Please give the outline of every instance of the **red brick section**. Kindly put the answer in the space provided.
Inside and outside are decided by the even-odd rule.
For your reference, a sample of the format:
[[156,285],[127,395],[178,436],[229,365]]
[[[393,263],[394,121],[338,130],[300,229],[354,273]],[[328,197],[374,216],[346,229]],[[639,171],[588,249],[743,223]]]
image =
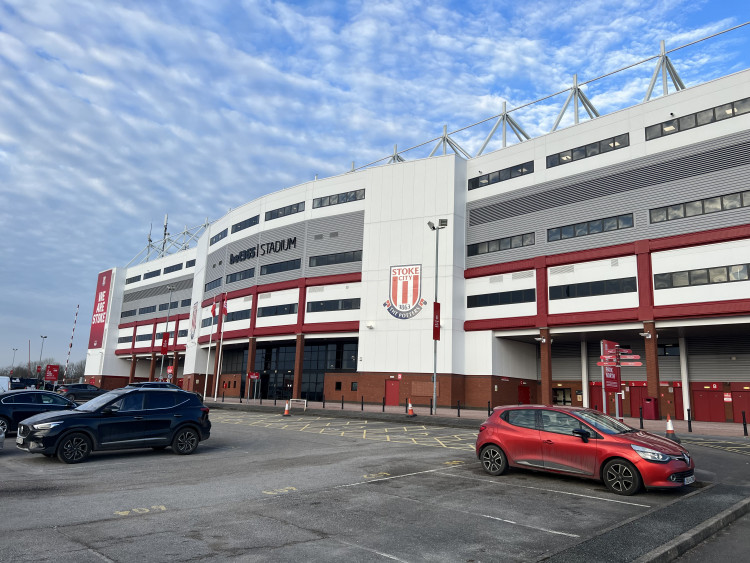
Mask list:
[[542,328],[540,331],[541,342],[540,340],[541,364],[541,395],[540,399],[543,405],[552,405],[552,376],[551,357],[552,353],[551,348],[551,340],[549,328]]
[[128,383],[133,383],[135,375],[137,362],[137,356],[133,353],[131,360],[131,365],[128,379]]

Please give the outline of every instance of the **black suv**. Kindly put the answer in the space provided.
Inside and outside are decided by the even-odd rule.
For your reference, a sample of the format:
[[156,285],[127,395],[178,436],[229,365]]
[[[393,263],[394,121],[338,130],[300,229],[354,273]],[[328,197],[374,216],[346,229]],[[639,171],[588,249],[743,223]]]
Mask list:
[[58,391],[61,395],[74,401],[81,400],[88,400],[106,393],[107,391],[91,384],[80,383],[78,384],[66,384],[59,387]]
[[14,390],[0,393],[0,432],[7,434],[16,430],[17,424],[21,421],[34,415],[51,411],[58,411],[75,408],[77,404],[70,400],[60,396],[56,393],[39,390]]
[[[150,381],[145,382],[135,382],[127,384],[125,388],[155,388],[174,389],[181,390],[182,388],[170,382]],[[203,401],[203,394],[193,391],[198,396],[201,401]]]
[[208,439],[210,435],[209,409],[205,407],[194,393],[178,390],[160,389],[121,388],[111,391],[69,411],[36,415],[22,421],[18,426],[17,447],[31,453],[41,453],[49,457],[56,455],[64,463],[77,463],[86,459],[92,451],[139,448],[163,449],[170,445],[174,453],[184,455],[193,453],[200,441]]

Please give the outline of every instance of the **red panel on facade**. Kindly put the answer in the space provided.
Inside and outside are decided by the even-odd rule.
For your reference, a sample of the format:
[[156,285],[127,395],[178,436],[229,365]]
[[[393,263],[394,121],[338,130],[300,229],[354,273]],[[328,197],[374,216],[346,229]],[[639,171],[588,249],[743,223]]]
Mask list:
[[724,394],[720,391],[713,391],[712,390],[693,390],[693,397],[694,417],[696,421],[718,422],[725,422]]
[[746,423],[750,418],[750,391],[733,391],[731,394],[732,398],[733,414],[733,421],[739,423],[743,422],[742,417],[742,412],[745,411]]

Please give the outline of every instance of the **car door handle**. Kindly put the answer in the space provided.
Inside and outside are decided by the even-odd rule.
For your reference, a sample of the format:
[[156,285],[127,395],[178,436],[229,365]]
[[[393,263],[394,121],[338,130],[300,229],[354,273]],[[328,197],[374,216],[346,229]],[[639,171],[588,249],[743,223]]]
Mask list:
[[542,441],[545,443],[548,444],[551,444],[555,443],[551,440],[547,439]]
[[184,415],[178,414],[174,414],[175,417],[178,418],[182,417]]
[[140,420],[144,418],[143,416],[134,416],[135,421],[136,420]]

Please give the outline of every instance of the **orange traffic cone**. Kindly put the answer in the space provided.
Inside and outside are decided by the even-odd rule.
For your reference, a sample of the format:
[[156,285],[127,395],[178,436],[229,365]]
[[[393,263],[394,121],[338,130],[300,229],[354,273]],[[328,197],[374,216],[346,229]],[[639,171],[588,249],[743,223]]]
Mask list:
[[411,403],[410,398],[408,398],[408,412],[407,417],[415,417],[418,416],[414,413],[412,404]]
[[290,407],[288,399],[285,404],[285,410],[283,416],[288,417],[286,416],[290,416]]
[[666,437],[676,442],[677,443],[681,443],[681,440],[676,436],[671,418],[669,414],[667,416]]

